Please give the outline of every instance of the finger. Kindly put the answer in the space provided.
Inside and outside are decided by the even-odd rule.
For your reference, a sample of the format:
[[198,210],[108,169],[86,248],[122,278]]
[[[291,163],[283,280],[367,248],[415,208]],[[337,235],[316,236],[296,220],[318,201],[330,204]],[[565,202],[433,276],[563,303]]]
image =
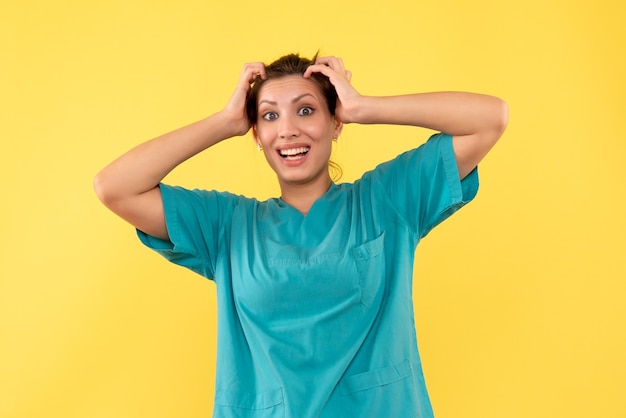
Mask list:
[[248,83],[251,84],[252,84],[258,80],[259,78],[264,79],[266,78],[265,72],[263,71],[252,71],[249,75],[248,79]]
[[343,60],[340,58],[332,56],[328,56],[326,57],[321,57],[317,58],[315,64],[327,65],[328,66],[340,72],[345,71]]
[[308,79],[314,72],[321,73],[328,77],[331,81],[336,80],[336,76],[342,77],[349,81],[351,80],[351,72],[346,70],[342,68],[338,69],[333,68],[325,64],[315,64],[308,67],[303,76]]
[[244,80],[247,84],[251,84],[259,77],[263,79],[267,78],[265,67],[262,62],[256,62],[254,63],[249,63],[245,64],[243,70],[242,68],[241,81],[244,82]]
[[303,77],[308,78],[314,73],[321,73],[325,75],[326,77],[330,78],[336,74],[330,67],[324,64],[313,64],[308,67],[303,75]]

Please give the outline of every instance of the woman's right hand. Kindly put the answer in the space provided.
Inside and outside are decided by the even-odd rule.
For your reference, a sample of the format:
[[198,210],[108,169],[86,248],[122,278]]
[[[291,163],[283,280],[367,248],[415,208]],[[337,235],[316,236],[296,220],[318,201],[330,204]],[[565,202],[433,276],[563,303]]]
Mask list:
[[251,127],[246,114],[246,100],[247,94],[251,87],[251,85],[257,77],[266,78],[265,66],[262,62],[246,63],[242,70],[238,83],[234,92],[225,107],[222,111],[230,122],[230,126],[233,130],[233,136],[242,136],[246,134]]
[[251,63],[245,65],[234,93],[223,110],[197,122],[188,125],[139,145],[127,152],[100,171],[93,182],[96,192],[101,201],[116,214],[143,232],[162,239],[169,239],[159,184],[170,171],[186,160],[225,139],[246,134],[250,127],[245,110],[246,97],[252,83],[258,76],[266,78],[264,63]]

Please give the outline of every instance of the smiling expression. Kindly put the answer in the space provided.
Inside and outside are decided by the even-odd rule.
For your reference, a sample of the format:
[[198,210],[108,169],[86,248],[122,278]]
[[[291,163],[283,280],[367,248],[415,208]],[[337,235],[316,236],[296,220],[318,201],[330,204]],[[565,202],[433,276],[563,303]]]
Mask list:
[[264,83],[258,95],[258,120],[252,131],[256,140],[263,148],[267,161],[276,173],[281,187],[285,186],[318,184],[327,188],[331,182],[328,167],[332,146],[332,139],[338,137],[343,125],[330,114],[325,98],[316,83],[299,75],[292,75],[270,80]]

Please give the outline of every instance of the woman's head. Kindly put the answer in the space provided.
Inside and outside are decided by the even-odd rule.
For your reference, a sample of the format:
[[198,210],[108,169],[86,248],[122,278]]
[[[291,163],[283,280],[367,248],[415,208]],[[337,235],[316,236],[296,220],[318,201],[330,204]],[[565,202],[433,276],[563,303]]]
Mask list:
[[[301,57],[297,54],[288,54],[265,66],[266,76],[265,80],[257,77],[248,93],[246,101],[246,112],[249,122],[253,125],[257,124],[258,114],[258,101],[259,93],[263,85],[269,81],[279,79],[286,76],[303,75],[308,67],[316,62],[317,54],[311,59]],[[334,117],[337,100],[337,94],[335,89],[327,77],[319,73],[313,73],[309,79],[316,84],[326,101],[327,109]]]
[[338,180],[341,174],[340,168],[330,160],[333,140],[337,139],[344,125],[334,116],[338,100],[336,90],[327,77],[315,71],[304,79],[303,74],[316,62],[291,53],[264,67],[266,78],[257,77],[250,89],[246,102],[246,110],[252,129],[252,133],[256,143],[263,149],[266,159],[277,175],[282,186],[319,183],[326,188],[330,182],[329,171],[333,174],[332,178]]

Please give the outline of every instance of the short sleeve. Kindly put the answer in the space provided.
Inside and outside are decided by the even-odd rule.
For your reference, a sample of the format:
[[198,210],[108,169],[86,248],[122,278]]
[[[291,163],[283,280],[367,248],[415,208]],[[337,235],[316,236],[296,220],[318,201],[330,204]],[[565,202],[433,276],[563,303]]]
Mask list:
[[404,153],[392,160],[378,166],[372,173],[372,181],[381,186],[386,198],[420,238],[424,237],[434,228],[470,201],[476,196],[479,187],[477,168],[462,180],[460,180],[452,143],[452,136],[440,133],[431,136],[426,143],[415,149]]
[[237,203],[239,197],[229,194],[195,189],[193,190],[161,184],[160,186],[169,240],[162,240],[137,230],[137,234],[142,243],[172,262],[187,268],[209,279],[214,279],[215,265],[219,249],[218,244],[224,234],[224,226],[230,223],[234,207]]

